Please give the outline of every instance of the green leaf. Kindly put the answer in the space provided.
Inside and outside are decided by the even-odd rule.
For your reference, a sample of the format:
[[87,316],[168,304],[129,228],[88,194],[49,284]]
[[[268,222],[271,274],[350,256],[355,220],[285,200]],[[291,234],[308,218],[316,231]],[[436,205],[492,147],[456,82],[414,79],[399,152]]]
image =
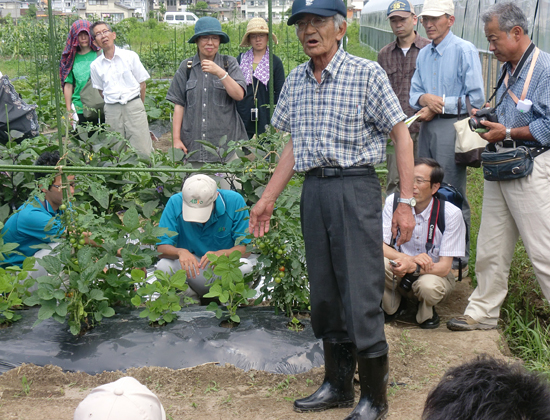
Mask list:
[[70,332],[74,335],[76,336],[77,335],[80,333],[80,325],[72,324],[70,326]]
[[92,289],[89,293],[88,295],[89,299],[99,301],[108,299],[104,296],[104,295],[103,291],[99,289]]
[[60,302],[55,311],[59,316],[64,317],[67,315],[68,309],[68,303],[65,301],[61,302]]
[[136,295],[131,299],[131,302],[134,306],[139,307],[141,305],[142,301],[140,296]]
[[206,308],[207,311],[215,311],[219,309],[218,305],[214,302],[210,302]]
[[149,317],[149,309],[145,308],[147,309],[144,309],[141,313],[140,311],[139,317],[141,318],[145,318]]
[[108,209],[109,205],[109,192],[107,188],[97,182],[93,182],[90,186],[90,194],[104,209]]
[[132,280],[137,283],[139,283],[143,282],[145,278],[145,274],[143,271],[143,270],[136,269],[132,269],[131,274]]
[[150,201],[144,204],[142,208],[143,212],[143,214],[146,218],[150,218],[155,210],[157,209],[159,202],[159,200],[153,200],[155,201]]
[[125,226],[129,229],[134,230],[138,228],[140,224],[139,223],[139,216],[135,206],[134,206],[130,208],[124,213],[123,220],[124,226]]
[[108,306],[104,308],[101,308],[101,314],[104,315],[102,316],[107,318],[109,317],[113,317],[111,316],[115,315],[115,311],[112,307],[108,307]]
[[42,321],[52,317],[53,314],[56,313],[56,309],[55,302],[53,301],[48,301],[43,303],[39,310],[38,315],[38,319]]
[[50,255],[45,255],[39,262],[39,263],[47,272],[53,274],[51,275],[56,275],[56,274],[61,272],[63,268],[62,265],[61,261],[58,257],[54,257]]
[[230,316],[230,320],[236,323],[240,323],[240,317],[236,314]]

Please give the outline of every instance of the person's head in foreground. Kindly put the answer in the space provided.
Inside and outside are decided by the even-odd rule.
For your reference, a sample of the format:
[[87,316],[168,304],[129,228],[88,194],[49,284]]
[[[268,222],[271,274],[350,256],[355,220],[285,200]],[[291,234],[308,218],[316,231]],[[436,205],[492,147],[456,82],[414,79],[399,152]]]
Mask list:
[[438,385],[429,393],[422,416],[422,420],[550,420],[550,389],[547,381],[534,373],[528,372],[518,364],[512,364],[483,355],[472,361],[463,364],[447,371]]
[[198,174],[190,177],[185,181],[182,190],[183,203],[182,208],[183,219],[187,222],[206,223],[209,219],[214,208],[215,202],[218,196],[217,185],[215,181],[207,175]]
[[75,411],[73,420],[166,420],[165,410],[157,396],[151,392],[148,388],[132,377],[124,377],[114,382],[102,385],[92,390],[88,396],[81,402]]

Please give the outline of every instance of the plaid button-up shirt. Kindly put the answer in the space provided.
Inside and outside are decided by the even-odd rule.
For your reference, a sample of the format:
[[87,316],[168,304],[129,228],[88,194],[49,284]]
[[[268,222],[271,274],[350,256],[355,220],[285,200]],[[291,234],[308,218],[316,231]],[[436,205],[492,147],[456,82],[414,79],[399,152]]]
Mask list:
[[406,119],[398,100],[390,85],[387,75],[377,63],[351,55],[339,48],[329,64],[322,72],[321,83],[317,82],[314,76],[311,60],[299,66],[291,72],[284,85],[276,108],[272,118],[272,125],[283,131],[291,133],[293,144],[296,171],[303,172],[319,167],[339,166],[344,168],[379,163],[385,160],[386,141],[389,133],[396,124]]

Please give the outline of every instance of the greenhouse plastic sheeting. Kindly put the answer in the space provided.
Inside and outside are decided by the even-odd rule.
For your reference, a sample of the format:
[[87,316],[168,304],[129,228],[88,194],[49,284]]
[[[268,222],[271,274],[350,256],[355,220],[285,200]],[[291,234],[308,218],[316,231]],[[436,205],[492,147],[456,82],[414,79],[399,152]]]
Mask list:
[[190,307],[178,312],[179,320],[161,327],[150,327],[145,319],[139,317],[140,310],[123,309],[111,318],[104,318],[100,324],[81,337],[71,335],[66,324],[61,324],[50,318],[32,329],[37,317],[37,308],[21,311],[23,318],[8,328],[0,329],[0,374],[23,363],[31,363],[41,366],[52,364],[68,371],[82,371],[93,375],[104,371],[125,370],[131,367],[157,366],[175,369],[195,366],[209,362],[229,363],[245,370],[256,369],[274,373],[291,374],[303,372],[322,365],[324,361],[321,341],[315,338],[309,320],[301,320],[305,327],[301,332],[290,331],[287,326],[289,319],[282,315],[274,315],[274,308],[245,308],[237,310],[242,322],[237,327],[229,329],[220,326],[220,320],[203,307]]

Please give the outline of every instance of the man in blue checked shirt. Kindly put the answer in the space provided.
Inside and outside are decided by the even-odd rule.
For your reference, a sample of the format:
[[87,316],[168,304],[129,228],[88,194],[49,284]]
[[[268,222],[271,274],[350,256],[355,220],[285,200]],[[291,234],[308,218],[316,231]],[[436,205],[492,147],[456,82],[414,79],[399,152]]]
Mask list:
[[532,173],[522,178],[502,181],[485,181],[481,223],[478,237],[476,265],[477,286],[470,298],[464,315],[450,320],[447,324],[448,329],[459,331],[481,330],[497,328],[500,308],[508,292],[508,276],[516,242],[521,236],[544,296],[550,300],[550,261],[548,254],[550,247],[550,196],[549,192],[550,141],[550,55],[535,48],[528,34],[528,21],[521,9],[513,3],[498,3],[487,10],[482,16],[484,27],[490,50],[500,62],[504,62],[501,73],[509,76],[507,83],[502,83],[496,94],[498,122],[481,122],[490,131],[480,135],[494,146],[497,152],[506,152],[521,146],[530,148],[532,152],[546,150],[534,158]]
[[[474,45],[454,35],[451,30],[455,20],[453,0],[426,0],[419,16],[429,39],[433,41],[418,53],[416,69],[411,82],[410,105],[417,110],[421,124],[418,141],[418,156],[433,158],[443,167],[445,174],[444,181],[458,188],[465,199],[462,208],[468,233],[470,229],[470,208],[466,195],[466,166],[454,164],[456,133],[453,125],[457,120],[457,115],[461,113],[461,118],[467,115],[466,96],[470,101],[472,106],[478,108],[484,104],[484,96],[482,72],[478,51]],[[466,245],[466,256],[462,259],[462,266],[467,266],[469,255],[469,236]],[[458,269],[459,259],[454,259],[453,268]],[[460,113],[458,107],[459,99],[461,104]]]
[[325,381],[312,396],[294,401],[294,409],[299,412],[320,411],[335,407],[351,407],[354,403],[353,376],[358,361],[362,398],[347,419],[376,420],[387,414],[388,345],[384,333],[384,316],[380,306],[384,289],[384,272],[380,184],[373,166],[384,161],[387,137],[394,141],[401,183],[401,200],[393,219],[393,233],[400,231],[399,244],[409,241],[414,224],[411,208],[415,203],[413,196],[413,144],[404,121],[406,117],[384,71],[377,63],[350,55],[339,47],[346,32],[346,8],[342,0],[295,0],[288,25],[294,24],[304,52],[312,59],[293,70],[285,82],[271,122],[276,128],[291,134],[274,174],[261,198],[251,212],[249,231],[260,237],[268,230],[276,199],[295,172],[306,172],[301,203],[301,216],[310,286],[312,328],[316,336],[323,340],[325,363]]

